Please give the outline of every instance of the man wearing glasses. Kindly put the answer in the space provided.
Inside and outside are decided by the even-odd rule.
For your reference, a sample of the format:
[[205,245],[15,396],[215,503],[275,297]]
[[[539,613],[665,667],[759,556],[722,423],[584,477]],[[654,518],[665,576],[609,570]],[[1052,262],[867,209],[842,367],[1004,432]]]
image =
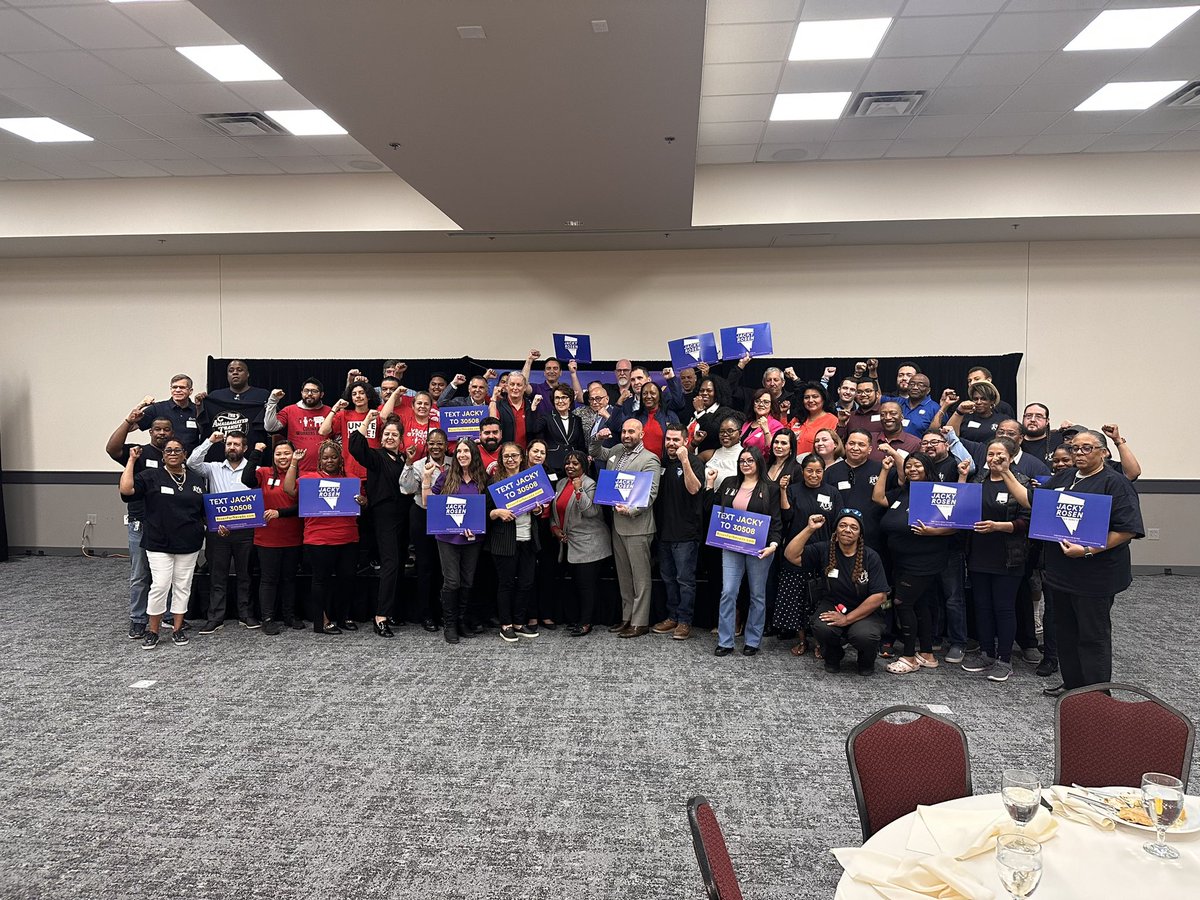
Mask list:
[[179,439],[189,453],[200,441],[200,432],[197,420],[198,411],[191,399],[193,380],[187,374],[177,374],[170,381],[170,399],[160,401],[141,407],[141,414],[136,424],[138,429],[144,431],[151,430],[153,423],[160,418],[165,418],[170,422],[175,437]]
[[842,409],[837,412],[839,423],[837,431],[844,442],[850,433],[856,430],[863,430],[875,435],[882,432],[883,428],[879,402],[879,392],[876,380],[865,376],[858,378],[855,393],[856,408],[853,412]]
[[[332,415],[332,409],[323,402],[323,385],[314,377],[303,382],[300,401],[277,412],[277,405],[284,395],[283,389],[274,389],[265,403],[264,425],[267,431],[273,433],[284,431],[296,450],[304,450],[304,456],[300,463],[300,471],[316,471],[319,459],[318,450],[324,439],[318,430],[325,419]],[[348,455],[348,448],[343,451]]]

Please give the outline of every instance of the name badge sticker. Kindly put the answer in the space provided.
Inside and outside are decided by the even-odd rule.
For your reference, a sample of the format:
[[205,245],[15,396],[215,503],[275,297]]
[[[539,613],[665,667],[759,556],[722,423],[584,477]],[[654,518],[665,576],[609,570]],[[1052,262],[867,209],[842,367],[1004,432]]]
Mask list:
[[849,481],[839,481],[837,486],[840,491],[850,490],[852,486]]
[[1007,492],[999,492],[997,495],[997,502],[1002,503],[1007,503],[1009,499],[1009,496]]
[[980,422],[972,420],[967,423],[967,428],[978,428],[982,427]]
[[870,421],[873,422],[879,422],[881,418],[880,415],[876,414],[871,416]]
[[197,423],[195,419],[190,419],[186,421],[186,427],[190,429],[198,429]]
[[145,462],[145,466],[149,468],[158,468],[159,464],[157,460],[147,459]]
[[839,571],[837,568],[833,568],[827,573],[827,577],[830,578],[835,579],[839,577]]
[[890,508],[893,509],[897,509],[901,506],[901,501],[897,500],[892,504]]
[[160,493],[164,494],[169,496],[175,494],[174,490],[170,487],[166,486],[160,486]]
[[902,419],[902,427],[906,427],[910,425],[910,419],[906,418]]

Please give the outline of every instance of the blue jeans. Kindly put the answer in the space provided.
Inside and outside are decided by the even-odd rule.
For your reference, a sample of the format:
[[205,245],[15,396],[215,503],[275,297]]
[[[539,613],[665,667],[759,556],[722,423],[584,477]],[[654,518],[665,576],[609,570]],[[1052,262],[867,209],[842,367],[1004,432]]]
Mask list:
[[965,646],[968,641],[963,573],[963,556],[961,551],[952,551],[946,567],[943,571],[941,578],[942,589],[945,600],[945,627],[946,635],[952,645]]
[[727,550],[722,550],[722,590],[719,612],[718,644],[723,647],[733,647],[734,639],[737,601],[743,574],[749,578],[750,602],[745,628],[745,645],[755,647],[760,645],[765,623],[766,605],[766,585],[772,562],[770,557],[763,559]]
[[130,591],[129,608],[129,617],[131,622],[145,625],[148,621],[147,607],[150,584],[150,572],[146,552],[141,548],[142,534],[142,522],[130,519],[127,526],[128,536],[128,547],[131,567],[129,582]]
[[691,625],[696,595],[696,569],[700,543],[693,541],[672,542],[659,541],[659,569],[666,593],[667,618],[683,624]]

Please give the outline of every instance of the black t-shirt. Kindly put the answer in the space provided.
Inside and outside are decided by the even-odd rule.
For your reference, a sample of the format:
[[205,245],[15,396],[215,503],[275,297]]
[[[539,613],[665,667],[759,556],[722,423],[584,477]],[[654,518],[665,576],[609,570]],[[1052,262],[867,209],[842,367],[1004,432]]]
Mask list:
[[[142,445],[125,444],[120,457],[117,461],[123,467],[127,465],[131,447],[141,447],[142,452],[134,465],[134,473],[135,477],[147,468],[154,469],[161,467],[163,457],[161,451],[151,444]],[[130,519],[141,521],[144,517],[145,504],[140,500],[129,500],[127,507],[127,514]]]
[[852,467],[844,460],[839,460],[828,467],[825,474],[825,483],[834,487],[839,491],[845,508],[858,509],[863,515],[863,529],[868,545],[875,548],[880,547],[878,525],[882,510],[872,500],[873,488],[882,471],[881,462],[869,459],[858,467]]
[[705,537],[704,508],[704,465],[697,455],[689,454],[688,462],[702,487],[694,494],[689,493],[684,482],[682,464],[678,459],[666,459],[660,480],[655,506],[657,532],[659,540],[674,542],[702,541]]
[[879,593],[886,593],[890,590],[882,562],[876,552],[868,547],[864,548],[862,580],[853,580],[854,558],[843,555],[840,549],[836,549],[836,578],[825,572],[828,563],[830,546],[828,540],[813,544],[806,544],[802,558],[802,567],[814,574],[825,574],[829,592],[829,598],[834,604],[841,603],[849,610],[854,609],[870,596]]
[[948,564],[952,536],[925,536],[914,534],[909,523],[910,491],[907,486],[887,492],[888,507],[884,512],[880,522],[880,529],[889,551],[894,568],[893,574],[902,573],[919,576],[940,574]]
[[[1012,539],[1009,534],[1001,532],[970,534],[967,564],[969,570],[989,574],[1009,575],[1023,573],[1024,565],[1010,568],[1007,564],[1007,544]],[[1013,534],[1020,536],[1028,531],[1028,519],[1019,515],[1013,518],[1008,488],[1004,481],[994,481],[986,475],[982,483],[982,499],[981,520],[1002,522],[1015,521],[1016,525]]]
[[820,514],[826,518],[825,525],[811,536],[810,541],[829,541],[833,534],[834,515],[846,506],[841,495],[835,487],[824,483],[816,489],[806,487],[800,475],[798,481],[790,482],[788,489],[788,496],[791,509],[785,516],[786,540],[790,540],[806,527],[810,516]]
[[936,476],[940,482],[957,482],[959,474],[958,469],[959,460],[951,454],[947,454],[945,458],[940,461],[934,461],[934,467]]
[[185,468],[182,485],[164,468],[146,468],[134,478],[134,495],[121,497],[127,503],[143,499],[145,506],[141,546],[142,550],[178,554],[194,553],[200,549],[204,540],[206,528],[205,506],[203,498],[205,481],[202,477]]
[[[1094,553],[1092,557],[1074,559],[1064,556],[1060,544],[1042,541],[1045,554],[1045,582],[1052,588],[1077,595],[1110,596],[1125,590],[1132,581],[1129,541],[1112,550]],[[1066,490],[1072,493],[1109,494],[1112,498],[1109,532],[1133,533],[1135,539],[1144,537],[1144,529],[1138,496],[1129,480],[1123,475],[1105,466],[1093,475],[1077,479],[1078,471],[1072,468],[1060,472],[1038,490]]]
[[1011,414],[1007,415],[994,408],[991,416],[985,418],[976,413],[962,414],[962,423],[959,437],[965,441],[983,442],[992,440],[999,424],[1007,419],[1011,418]]

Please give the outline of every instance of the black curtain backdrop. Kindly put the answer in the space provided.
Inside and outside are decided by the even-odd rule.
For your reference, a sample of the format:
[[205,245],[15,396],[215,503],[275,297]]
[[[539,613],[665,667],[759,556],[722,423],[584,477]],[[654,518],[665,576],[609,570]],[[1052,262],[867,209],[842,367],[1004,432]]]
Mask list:
[[[382,376],[383,359],[252,359],[238,356],[249,366],[251,385],[267,389],[282,388],[286,393],[282,406],[297,402],[302,381],[311,377],[319,378],[325,389],[325,401],[331,405],[344,390],[348,370],[357,368],[377,387]],[[902,362],[915,362],[931,380],[931,394],[936,401],[944,388],[953,387],[965,400],[966,374],[974,365],[989,368],[1002,398],[1020,412],[1016,394],[1016,378],[1022,355],[1014,353],[995,356],[879,357],[880,382],[885,395],[895,392],[895,371]],[[465,357],[442,359],[407,359],[406,388],[423,389],[434,372],[442,372],[449,378],[459,372],[468,377],[485,372],[490,367],[499,372],[522,368],[525,360]],[[802,380],[818,380],[826,366],[835,365],[838,371],[831,389],[842,376],[853,374],[854,363],[865,358],[805,358],[772,356],[753,360],[748,364],[742,383],[748,385],[761,383],[762,372],[770,366],[793,367]],[[228,387],[225,371],[231,358],[216,358],[209,356],[206,391]],[[581,369],[608,373],[610,381],[615,359],[581,364]],[[668,359],[633,361],[657,372],[669,365]],[[725,362],[713,367],[720,374],[726,374],[735,363]]]

